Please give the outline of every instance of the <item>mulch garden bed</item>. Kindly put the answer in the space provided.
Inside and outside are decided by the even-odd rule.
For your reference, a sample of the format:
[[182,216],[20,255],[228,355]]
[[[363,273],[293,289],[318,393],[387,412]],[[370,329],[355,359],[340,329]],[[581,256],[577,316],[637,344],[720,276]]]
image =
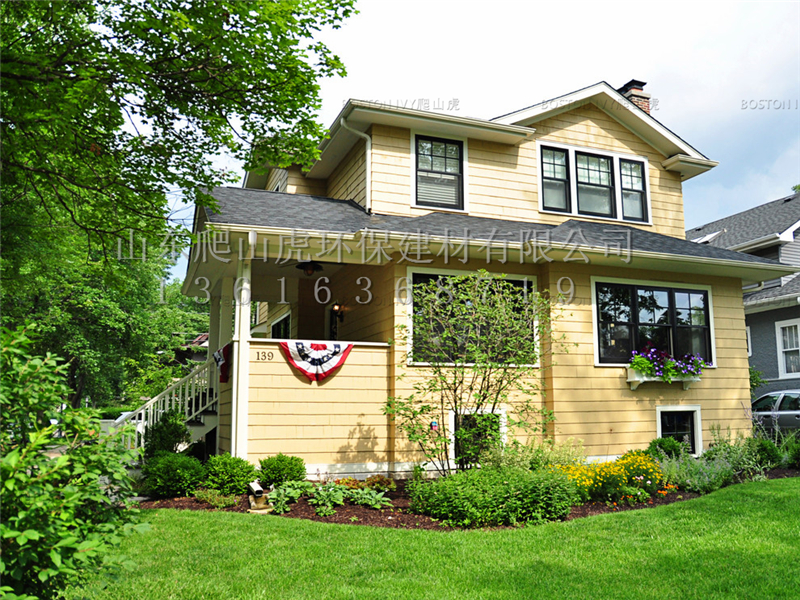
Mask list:
[[[398,490],[385,495],[392,500],[392,506],[382,510],[376,510],[357,505],[336,506],[336,515],[322,517],[315,514],[315,509],[303,498],[291,506],[291,511],[281,516],[288,518],[306,519],[319,522],[405,529],[452,530],[429,517],[408,512],[409,499],[404,490],[404,481],[398,481]],[[645,509],[698,498],[701,494],[679,491],[663,495],[658,494],[646,503],[630,506],[621,504],[589,503],[573,507],[567,520],[587,517],[606,513]],[[140,508],[149,509],[218,510],[206,503],[199,501],[192,497],[178,497],[180,498],[141,501]],[[800,469],[775,469],[767,473],[768,479],[777,479],[789,477],[800,477]],[[250,507],[248,496],[244,494],[235,506],[219,510],[226,512],[246,513]]]

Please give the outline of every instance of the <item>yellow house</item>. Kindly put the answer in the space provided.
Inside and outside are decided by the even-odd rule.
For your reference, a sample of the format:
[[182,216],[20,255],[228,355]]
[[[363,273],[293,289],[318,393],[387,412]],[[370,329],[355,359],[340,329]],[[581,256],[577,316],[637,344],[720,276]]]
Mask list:
[[[381,411],[388,397],[402,395],[409,384],[396,376],[417,368],[403,363],[404,349],[390,343],[398,325],[408,322],[411,305],[407,287],[423,274],[444,275],[481,269],[529,280],[538,290],[565,296],[564,316],[555,322],[555,334],[564,334],[571,347],[555,351],[554,366],[545,371],[542,405],[555,413],[554,439],[581,438],[592,459],[617,456],[663,435],[688,436],[696,453],[708,447],[711,426],[748,430],[749,382],[742,287],[793,272],[774,261],[685,241],[682,182],[717,165],[652,117],[643,82],[634,80],[617,90],[603,82],[495,119],[483,120],[350,100],[333,123],[318,160],[307,173],[296,167],[247,175],[243,188],[214,189],[220,212],[198,209],[193,227],[204,242],[193,248],[183,293],[209,300],[211,307],[210,352],[225,347],[227,381],[218,385],[213,363],[201,375],[182,383],[181,395],[197,399],[198,388],[219,403],[215,442],[217,449],[254,461],[280,452],[303,457],[310,474],[406,473],[422,457]],[[649,342],[673,354],[698,353],[711,365],[698,383],[642,381],[625,368],[631,353]],[[278,345],[284,340],[353,344],[344,364],[323,381],[311,381],[291,365]]]

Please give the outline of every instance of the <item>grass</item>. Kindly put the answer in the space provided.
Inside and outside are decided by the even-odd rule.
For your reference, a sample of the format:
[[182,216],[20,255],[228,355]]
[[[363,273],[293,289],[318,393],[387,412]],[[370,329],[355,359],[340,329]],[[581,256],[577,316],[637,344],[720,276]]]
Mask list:
[[161,511],[147,514],[153,531],[126,540],[124,550],[139,566],[101,589],[102,577],[96,574],[84,591],[75,591],[70,598],[133,600],[251,600],[267,598],[296,599],[467,599],[574,598],[578,599],[717,598],[793,598],[800,588],[800,478],[735,485],[693,501],[645,510],[606,515],[515,530],[483,531],[408,531],[325,524],[277,517],[240,514]]

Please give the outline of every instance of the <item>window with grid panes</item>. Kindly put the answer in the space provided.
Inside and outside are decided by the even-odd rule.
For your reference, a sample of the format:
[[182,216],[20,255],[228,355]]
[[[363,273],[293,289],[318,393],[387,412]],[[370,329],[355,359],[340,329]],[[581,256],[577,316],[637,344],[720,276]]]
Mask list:
[[612,158],[576,152],[576,172],[578,213],[583,214],[605,216],[614,218],[616,214],[616,201],[614,187]]
[[695,435],[695,421],[696,415],[695,411],[663,411],[660,413],[661,425],[661,437],[669,437],[674,439],[680,443],[688,442],[690,454],[697,453]]
[[542,147],[542,172],[543,194],[543,205],[545,209],[567,212],[571,210],[570,201],[570,187],[567,151],[554,148]]
[[463,144],[459,141],[450,140],[420,136],[416,136],[416,164],[417,168],[416,195],[416,205],[463,210]]
[[620,183],[622,194],[622,205],[623,219],[645,221],[647,220],[647,213],[645,195],[644,164],[640,162],[620,159]]
[[644,351],[650,346],[676,357],[682,357],[688,354],[698,354],[705,362],[711,363],[711,343],[708,296],[707,292],[699,290],[683,290],[651,286],[607,283],[597,283],[596,288],[596,298],[598,315],[598,353],[600,362],[615,364],[629,362],[632,351]]

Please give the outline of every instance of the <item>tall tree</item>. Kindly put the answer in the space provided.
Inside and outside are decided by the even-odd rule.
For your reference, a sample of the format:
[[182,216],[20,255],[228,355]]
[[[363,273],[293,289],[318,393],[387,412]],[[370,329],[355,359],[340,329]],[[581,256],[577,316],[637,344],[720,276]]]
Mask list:
[[336,27],[353,12],[353,0],[291,0],[269,1],[213,0],[75,0],[68,2],[3,2],[0,6],[0,121],[2,136],[3,208],[11,203],[40,204],[46,211],[61,209],[75,225],[97,235],[125,233],[128,229],[147,230],[164,226],[167,191],[181,190],[185,202],[211,203],[201,191],[222,183],[226,175],[212,168],[212,157],[224,151],[247,161],[248,167],[295,162],[310,164],[317,156],[317,145],[324,132],[315,115],[320,106],[318,78],[344,74],[342,63],[325,45],[312,39],[322,27]]
[[2,324],[12,328],[29,319],[39,323],[38,352],[52,351],[69,360],[68,379],[73,405],[90,396],[94,404],[106,404],[125,390],[143,390],[130,381],[134,372],[148,377],[165,365],[155,352],[175,346],[173,333],[198,327],[195,306],[181,306],[173,291],[161,305],[160,284],[170,264],[167,259],[117,260],[117,242],[132,230],[152,249],[173,232],[168,217],[168,194],[179,193],[185,203],[214,204],[203,191],[226,181],[226,174],[211,166],[214,155],[224,152],[247,161],[247,168],[313,162],[324,131],[315,118],[320,105],[318,78],[345,73],[339,59],[313,37],[322,27],[337,27],[353,10],[353,0],[75,0],[68,2],[0,2],[0,158],[2,226]]

